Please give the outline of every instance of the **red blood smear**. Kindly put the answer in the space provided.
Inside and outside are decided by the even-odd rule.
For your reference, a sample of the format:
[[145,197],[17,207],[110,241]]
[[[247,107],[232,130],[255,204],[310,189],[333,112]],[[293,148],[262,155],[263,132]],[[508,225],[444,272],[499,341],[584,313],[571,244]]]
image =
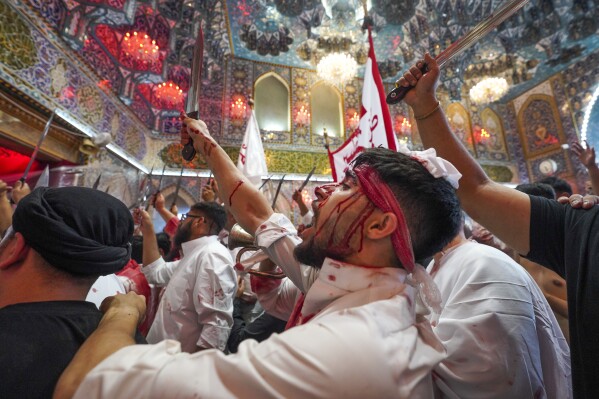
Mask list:
[[[333,240],[336,234],[332,234],[328,243],[329,250],[338,255],[342,255],[350,251],[350,242],[359,227],[363,227],[368,217],[374,212],[375,207],[369,200],[363,210],[358,215],[347,230],[346,234],[338,244],[334,244]],[[340,202],[331,212],[327,219],[320,224],[320,228],[316,232],[315,237],[320,234],[327,221],[333,214],[337,214],[338,216],[333,227],[333,232],[337,230],[337,225],[346,211],[359,201],[363,194],[360,190],[346,199]],[[360,235],[360,242],[357,252],[361,252],[363,248],[363,229],[359,229]],[[318,208],[321,208],[326,201],[326,200],[318,204]]]
[[232,204],[232,198],[235,193],[244,182],[240,180],[241,181],[238,181],[237,185],[233,190],[229,198],[229,206],[233,205]]

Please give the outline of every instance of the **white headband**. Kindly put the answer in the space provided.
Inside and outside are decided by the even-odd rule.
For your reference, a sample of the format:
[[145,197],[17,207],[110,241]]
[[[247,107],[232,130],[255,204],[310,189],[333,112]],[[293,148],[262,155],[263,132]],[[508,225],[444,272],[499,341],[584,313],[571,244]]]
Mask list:
[[456,169],[452,163],[440,157],[436,157],[436,151],[434,148],[430,148],[424,151],[412,151],[407,148],[407,146],[401,144],[397,152],[410,156],[418,161],[428,170],[430,174],[437,178],[443,177],[457,190],[459,186],[459,180],[463,175]]

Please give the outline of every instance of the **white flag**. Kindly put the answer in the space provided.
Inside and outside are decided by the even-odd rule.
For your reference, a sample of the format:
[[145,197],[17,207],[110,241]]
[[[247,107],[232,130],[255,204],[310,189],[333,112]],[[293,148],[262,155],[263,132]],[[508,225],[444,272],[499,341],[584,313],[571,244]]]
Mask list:
[[376,61],[371,34],[369,29],[369,42],[370,46],[368,59],[365,70],[362,96],[361,115],[358,128],[352,134],[336,151],[328,153],[334,181],[339,181],[343,179],[350,162],[354,160],[364,149],[378,147],[388,148],[397,151],[398,147],[397,139],[393,131],[389,110],[385,100],[385,92]]
[[264,151],[260,135],[260,131],[254,111],[252,110],[240,151],[237,166],[248,179],[255,185],[260,184],[262,176],[268,174]]

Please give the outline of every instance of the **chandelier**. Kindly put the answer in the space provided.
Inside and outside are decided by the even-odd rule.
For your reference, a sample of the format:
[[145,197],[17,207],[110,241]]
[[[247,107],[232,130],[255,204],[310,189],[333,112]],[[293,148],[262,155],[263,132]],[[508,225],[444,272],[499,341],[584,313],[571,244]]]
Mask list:
[[146,34],[135,31],[133,32],[127,32],[124,37],[123,42],[123,49],[126,55],[139,62],[152,63],[158,60],[159,56],[159,47],[156,43],[156,41],[152,39]]
[[469,94],[473,103],[480,104],[487,104],[498,100],[508,91],[509,87],[505,78],[485,78],[469,90]]
[[154,94],[159,104],[161,109],[177,109],[183,107],[183,101],[184,97],[183,90],[177,85],[169,81],[160,84],[154,88]]
[[355,59],[346,53],[332,53],[322,58],[317,67],[317,72],[318,76],[330,84],[339,87],[356,77],[358,65]]
[[301,107],[298,111],[296,115],[295,120],[296,124],[300,126],[305,126],[309,124],[310,122],[310,114],[307,109],[305,105],[301,105]]

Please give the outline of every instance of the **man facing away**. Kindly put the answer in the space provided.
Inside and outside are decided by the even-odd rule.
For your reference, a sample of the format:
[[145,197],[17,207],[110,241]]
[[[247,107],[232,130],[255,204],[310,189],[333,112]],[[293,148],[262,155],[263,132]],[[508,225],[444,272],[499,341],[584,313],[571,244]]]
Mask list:
[[183,351],[190,353],[205,349],[213,348],[224,350],[233,324],[233,302],[237,284],[233,261],[228,250],[218,240],[218,234],[225,224],[226,216],[224,208],[214,203],[201,202],[193,205],[188,213],[184,215],[173,238],[175,246],[180,247],[183,254],[182,259],[172,262],[165,262],[159,253],[153,225],[149,214],[141,209],[137,211],[142,220],[141,227],[143,234],[143,265],[142,270],[149,283],[166,287],[155,318],[147,337],[148,343],[157,343],[165,339],[173,339],[179,341]]
[[102,316],[94,304],[84,301],[91,286],[99,276],[113,273],[121,269],[129,259],[133,222],[127,207],[115,198],[100,191],[78,187],[61,188],[38,188],[20,201],[12,217],[12,226],[0,246],[0,398],[50,398],[60,375],[84,340],[94,331]]
[[[492,182],[451,131],[435,93],[440,68],[429,54],[406,72],[398,83],[403,87],[415,86],[406,95],[405,100],[413,109],[424,146],[437,148],[440,155],[452,161],[463,174],[458,193],[466,212],[521,255],[555,271],[566,280],[567,287],[573,391],[575,398],[595,398],[599,389],[599,362],[599,342],[596,338],[596,333],[599,329],[599,291],[599,268],[595,266],[599,257],[599,207],[595,206],[597,199],[576,197],[571,206],[547,199],[528,195]],[[426,63],[429,72],[424,73],[419,69]],[[587,210],[574,208],[588,206]]]
[[569,348],[550,307],[538,286],[527,272],[504,252],[490,246],[467,240],[461,230],[454,240],[435,256],[428,269],[438,287],[442,297],[443,307],[438,324],[432,328],[446,347],[448,357],[435,370],[438,376],[437,382],[448,398],[453,394],[460,398],[525,398],[543,397],[555,399],[566,399],[572,397]]
[[[301,240],[291,222],[282,215],[274,213],[267,201],[244,177],[210,135],[204,123],[186,118],[184,122],[194,141],[194,146],[206,159],[218,182],[221,195],[243,228],[257,234],[257,241],[270,255],[294,252],[305,264],[290,259],[283,264],[275,260],[306,294],[301,309],[303,322],[279,335],[274,335],[260,343],[250,340],[242,342],[237,353],[227,356],[217,351],[205,351],[191,355],[183,354],[176,343],[168,341],[145,348],[134,346],[128,331],[134,326],[144,302],[132,296],[118,296],[106,313],[104,327],[90,338],[64,374],[55,393],[56,398],[70,397],[79,386],[76,398],[107,397],[297,397],[362,398],[366,397],[429,398],[433,395],[430,370],[446,355],[427,322],[417,322],[414,310],[415,289],[406,282],[407,274],[412,271],[415,279],[429,286],[421,266],[415,266],[414,259],[429,257],[442,248],[457,233],[460,211],[454,188],[442,177],[435,178],[417,159],[385,149],[371,149],[361,154],[343,182],[316,188],[313,225],[304,230]],[[308,290],[302,282],[304,275],[316,275]]]

